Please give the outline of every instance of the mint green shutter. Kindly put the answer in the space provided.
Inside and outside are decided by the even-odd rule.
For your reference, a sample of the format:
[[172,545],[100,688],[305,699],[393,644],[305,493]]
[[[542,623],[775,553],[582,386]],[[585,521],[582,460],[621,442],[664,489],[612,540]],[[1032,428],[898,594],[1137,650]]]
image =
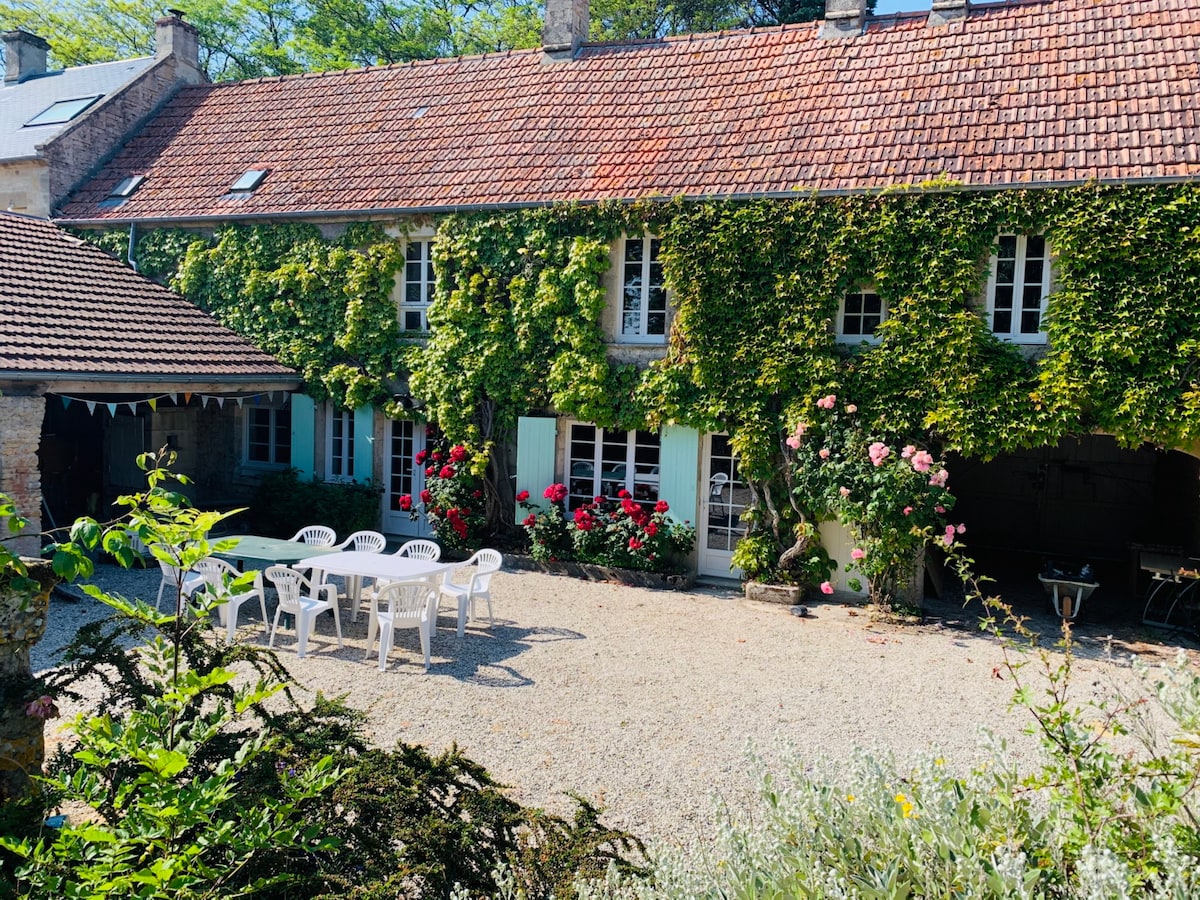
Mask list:
[[291,465],[299,470],[301,481],[311,480],[314,473],[315,445],[315,404],[312,398],[298,393],[291,395]]
[[[515,491],[529,490],[531,500],[539,503],[546,487],[558,481],[555,465],[557,419],[552,417],[522,417],[518,419],[517,438],[517,474]],[[518,504],[516,508],[516,521],[522,520],[527,514]]]
[[354,414],[354,458],[353,463],[356,482],[365,484],[372,480],[374,451],[373,447],[374,435],[374,409],[369,404],[355,409]]
[[671,516],[680,522],[688,521],[694,524],[697,520],[697,488],[700,468],[700,434],[696,430],[680,426],[664,426],[660,438],[660,473],[659,498],[668,502]]

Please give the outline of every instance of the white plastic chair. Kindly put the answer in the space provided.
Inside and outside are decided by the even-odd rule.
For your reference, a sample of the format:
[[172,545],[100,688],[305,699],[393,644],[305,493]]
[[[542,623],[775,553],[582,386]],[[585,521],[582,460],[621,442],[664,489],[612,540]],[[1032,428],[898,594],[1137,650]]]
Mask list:
[[336,540],[336,532],[332,527],[320,525],[302,527],[289,541],[299,541],[312,546],[332,547]]
[[[475,619],[475,605],[480,599],[487,602],[489,628],[494,624],[490,594],[490,583],[492,576],[502,567],[503,557],[497,550],[484,549],[479,551],[462,565],[447,573],[440,588],[441,594],[448,596],[457,602],[457,635],[463,637],[469,608],[471,620]],[[454,583],[451,579],[453,573],[473,565],[477,568],[466,584]]]
[[394,555],[398,556],[435,562],[440,560],[441,548],[435,541],[423,539],[409,540],[399,548]]
[[180,569],[158,559],[161,574],[161,578],[156,600],[156,610],[160,610],[164,593],[169,586],[173,592],[179,589],[182,583],[182,596],[188,598],[204,586],[204,578],[196,572],[188,571],[180,578]]
[[[424,657],[425,672],[430,669],[430,646],[437,608],[437,588],[426,580],[391,582],[382,587],[372,601],[380,606],[376,617],[379,631],[379,671],[386,671],[387,658],[394,644],[394,635],[396,628],[417,628]],[[370,635],[368,647],[374,639]]]
[[[344,550],[348,548],[354,551],[377,553],[381,552],[386,548],[387,539],[383,534],[373,531],[365,530],[352,533],[346,540],[335,546],[335,550]],[[346,576],[347,596],[352,605],[352,622],[356,621],[361,605],[362,576]]]
[[[271,566],[263,573],[275,586],[278,596],[278,603],[272,625],[268,646],[273,647],[281,613],[286,613],[295,617],[296,622],[298,658],[303,658],[306,653],[308,637],[314,628],[316,615],[330,610],[334,617],[338,649],[343,648],[342,635],[338,610],[336,588],[329,584],[313,585],[311,580],[297,571],[284,566]],[[319,599],[323,593],[326,599]]]
[[228,587],[228,582],[242,575],[234,566],[224,560],[213,557],[206,557],[195,564],[194,571],[202,580],[203,590],[223,600],[217,608],[219,620],[226,630],[226,638],[229,643],[233,642],[236,635],[239,606],[256,597],[259,601],[264,630],[267,626],[267,615],[264,590],[261,576],[255,576],[253,588],[237,593],[231,593]]

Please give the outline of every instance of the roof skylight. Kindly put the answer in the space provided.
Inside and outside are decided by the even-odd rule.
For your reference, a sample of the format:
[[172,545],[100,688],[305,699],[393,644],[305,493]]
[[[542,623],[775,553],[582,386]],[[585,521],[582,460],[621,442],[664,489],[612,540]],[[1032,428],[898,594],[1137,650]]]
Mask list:
[[55,102],[25,123],[25,127],[53,124],[59,124],[67,122],[79,115],[104,95],[98,94],[89,96]]
[[113,187],[108,196],[111,198],[118,198],[122,199],[131,196],[140,186],[145,180],[146,176],[140,174],[130,176],[120,181]]
[[229,192],[233,193],[252,192],[259,186],[270,170],[265,169],[261,170],[252,170],[245,172],[231,187]]

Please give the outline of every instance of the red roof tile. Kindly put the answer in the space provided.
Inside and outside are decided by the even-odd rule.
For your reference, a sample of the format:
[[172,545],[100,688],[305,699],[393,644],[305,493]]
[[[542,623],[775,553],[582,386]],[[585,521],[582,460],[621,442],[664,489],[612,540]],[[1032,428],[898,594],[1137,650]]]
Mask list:
[[64,377],[143,378],[148,381],[194,381],[241,383],[248,380],[295,385],[300,381],[294,373],[177,295],[143,277],[95,247],[45,221],[14,214],[0,213],[0,378],[50,372]]
[[[1200,5],[1191,0],[1053,0],[975,8],[966,19],[935,28],[916,15],[877,21],[862,35],[842,40],[820,40],[816,24],[584,48],[576,60],[545,63],[540,50],[331,73],[185,88],[64,210],[74,220],[189,219],[455,208],[465,206],[652,197],[858,191],[945,177],[974,187],[1198,176]],[[135,195],[120,206],[101,206],[111,186],[133,173],[150,175]],[[232,181],[252,167],[272,170],[252,197],[226,198]]]

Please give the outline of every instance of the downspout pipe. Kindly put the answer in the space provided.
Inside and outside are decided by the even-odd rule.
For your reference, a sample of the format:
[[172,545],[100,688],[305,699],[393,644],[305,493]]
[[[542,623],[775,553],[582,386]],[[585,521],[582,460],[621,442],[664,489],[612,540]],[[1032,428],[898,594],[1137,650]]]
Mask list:
[[137,236],[136,229],[136,222],[131,222],[129,235],[128,246],[127,260],[132,269],[136,272],[138,269],[135,259],[135,249]]

